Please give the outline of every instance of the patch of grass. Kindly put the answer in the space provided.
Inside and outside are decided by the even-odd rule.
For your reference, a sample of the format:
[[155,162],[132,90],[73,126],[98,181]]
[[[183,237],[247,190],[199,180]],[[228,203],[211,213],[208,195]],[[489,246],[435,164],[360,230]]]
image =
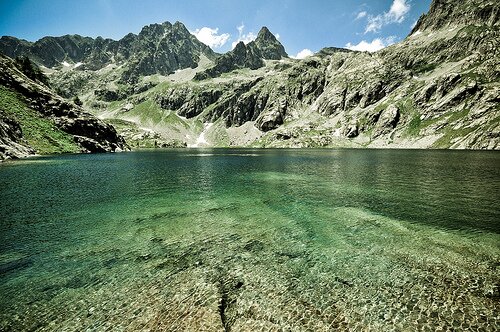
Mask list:
[[138,126],[133,122],[121,119],[113,118],[108,118],[110,119],[105,119],[105,123],[106,122],[110,124],[118,130],[121,129],[123,129],[134,128]]
[[432,146],[434,148],[449,148],[452,144],[452,140],[459,137],[464,137],[473,131],[477,129],[477,125],[476,127],[468,128],[464,128],[458,129],[456,130],[451,128],[447,129],[443,129],[444,135],[436,141],[434,143]]
[[127,113],[138,116],[144,123],[149,121],[155,124],[161,122],[164,117],[166,112],[157,105],[153,100],[149,99],[135,106],[132,110]]
[[397,106],[399,110],[402,115],[415,113],[416,111],[416,109],[414,101],[412,98],[407,98],[400,100],[397,104]]
[[23,136],[29,145],[35,149],[38,154],[75,153],[80,152],[80,147],[73,141],[73,136],[64,132],[58,128],[50,120],[43,117],[36,111],[29,108],[21,95],[4,87],[0,86],[0,108],[10,117],[14,119],[20,124]]
[[415,74],[421,74],[429,72],[434,70],[437,68],[437,64],[431,63],[421,63],[412,68]]
[[150,92],[165,93],[168,89],[172,87],[173,84],[172,83],[167,81],[162,81],[164,82],[161,82],[147,92]]
[[422,121],[419,114],[416,114],[410,121],[408,125],[406,130],[406,134],[410,136],[418,136],[422,127]]
[[169,110],[165,110],[160,107],[153,99],[149,99],[137,105],[131,110],[125,114],[139,117],[140,122],[147,124],[158,125],[166,125],[174,127],[183,127],[187,129],[189,128],[189,124],[181,118],[174,112]]
[[187,129],[189,128],[189,125],[174,112],[172,111],[170,111],[167,116],[163,119],[163,122],[168,124],[175,125],[173,126],[178,125],[182,126]]
[[470,111],[470,109],[463,109],[462,111],[456,112],[452,112],[449,117],[448,120],[449,123],[451,124],[455,121],[464,117],[468,115]]
[[119,101],[115,101],[109,102],[108,107],[110,110],[114,110],[121,109],[126,103],[126,101],[122,100],[117,100]]

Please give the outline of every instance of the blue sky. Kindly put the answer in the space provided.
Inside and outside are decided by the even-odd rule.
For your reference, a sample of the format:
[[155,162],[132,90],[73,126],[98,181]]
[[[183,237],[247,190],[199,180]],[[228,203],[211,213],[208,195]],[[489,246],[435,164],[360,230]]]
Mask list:
[[129,32],[138,33],[145,24],[181,21],[203,41],[219,52],[226,52],[239,40],[248,41],[255,37],[261,27],[265,25],[280,39],[289,54],[294,56],[301,52],[305,56],[309,50],[315,52],[324,47],[331,46],[373,51],[403,39],[421,14],[427,12],[430,6],[431,0],[244,0],[214,0],[206,1],[184,0],[0,0],[0,35],[9,35],[33,41],[45,36],[58,36],[66,34],[78,34],[91,37],[102,36],[106,38],[120,39]]

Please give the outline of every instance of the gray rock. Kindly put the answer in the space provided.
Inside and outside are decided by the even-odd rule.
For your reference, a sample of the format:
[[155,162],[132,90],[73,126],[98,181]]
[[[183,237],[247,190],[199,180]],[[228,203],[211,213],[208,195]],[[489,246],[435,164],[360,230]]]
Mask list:
[[390,105],[381,113],[379,118],[373,130],[372,138],[376,138],[382,135],[388,134],[388,133],[392,132],[397,125],[399,121],[400,117],[400,113],[398,109],[395,105]]
[[356,120],[352,120],[349,122],[341,129],[342,135],[348,138],[354,138],[358,136],[359,134],[359,126]]

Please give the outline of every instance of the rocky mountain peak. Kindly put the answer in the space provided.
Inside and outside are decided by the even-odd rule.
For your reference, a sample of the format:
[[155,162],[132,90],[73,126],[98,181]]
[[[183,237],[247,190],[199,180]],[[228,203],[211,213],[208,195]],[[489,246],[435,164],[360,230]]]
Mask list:
[[279,60],[288,56],[282,44],[277,39],[274,34],[272,34],[268,28],[264,26],[259,32],[257,37],[254,41],[249,44],[250,47],[255,47],[261,55],[263,59],[274,60]]
[[231,51],[238,54],[239,53],[244,53],[246,49],[246,46],[244,42],[242,41],[241,41],[237,43],[235,47],[235,48]]
[[182,22],[178,21],[176,21],[173,26],[173,28],[178,30],[183,31],[189,32],[188,30]]
[[157,34],[162,34],[165,30],[165,26],[162,24],[149,24],[151,25],[144,26],[141,30],[139,34],[139,36],[143,37],[144,36],[149,36]]
[[257,39],[262,40],[269,40],[274,41],[276,38],[265,25],[264,27],[262,27],[258,34]]
[[474,25],[486,25],[491,26],[500,24],[500,2],[497,0],[434,0],[431,5],[429,12],[421,16],[411,33],[412,34],[418,31],[431,30],[438,30],[447,27]]

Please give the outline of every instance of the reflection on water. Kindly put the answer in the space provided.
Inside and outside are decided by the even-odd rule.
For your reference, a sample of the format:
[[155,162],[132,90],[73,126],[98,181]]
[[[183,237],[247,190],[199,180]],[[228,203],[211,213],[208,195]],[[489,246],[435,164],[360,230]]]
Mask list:
[[500,218],[500,154],[491,152],[427,151],[190,149],[113,154],[61,156],[8,163],[0,168],[0,331],[164,330],[195,331],[315,330],[437,330],[499,330]]

